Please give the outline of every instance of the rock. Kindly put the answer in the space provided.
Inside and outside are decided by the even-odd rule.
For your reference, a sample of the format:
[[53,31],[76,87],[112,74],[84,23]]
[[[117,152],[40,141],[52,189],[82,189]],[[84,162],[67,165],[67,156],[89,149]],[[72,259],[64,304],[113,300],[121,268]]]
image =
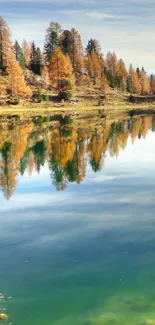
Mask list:
[[0,316],[0,320],[7,320],[8,318],[7,314],[1,313]]

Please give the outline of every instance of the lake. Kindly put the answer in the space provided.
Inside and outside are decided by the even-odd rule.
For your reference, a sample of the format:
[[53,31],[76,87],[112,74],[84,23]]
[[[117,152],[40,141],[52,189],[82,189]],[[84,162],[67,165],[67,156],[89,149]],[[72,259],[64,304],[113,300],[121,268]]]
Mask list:
[[29,325],[155,325],[155,116],[141,116],[110,121],[103,119],[94,123],[90,120],[77,118],[73,121],[70,116],[21,117],[15,116],[0,116],[0,292],[4,294],[4,299],[0,299],[0,312],[8,314],[8,319],[0,324]]

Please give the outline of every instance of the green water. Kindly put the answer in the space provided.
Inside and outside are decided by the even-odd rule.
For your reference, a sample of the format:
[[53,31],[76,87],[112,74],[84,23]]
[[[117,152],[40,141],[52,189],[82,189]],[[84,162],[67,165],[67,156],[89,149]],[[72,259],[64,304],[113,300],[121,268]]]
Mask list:
[[1,321],[2,324],[27,325],[118,325],[155,325],[155,148],[154,117],[148,116],[129,119],[112,123],[100,123],[91,129],[85,124],[79,125],[70,120],[64,121],[60,120],[54,121],[48,117],[24,120],[4,118],[0,123],[0,290],[4,295],[4,301],[0,300],[1,313],[5,313],[9,316],[7,321]]

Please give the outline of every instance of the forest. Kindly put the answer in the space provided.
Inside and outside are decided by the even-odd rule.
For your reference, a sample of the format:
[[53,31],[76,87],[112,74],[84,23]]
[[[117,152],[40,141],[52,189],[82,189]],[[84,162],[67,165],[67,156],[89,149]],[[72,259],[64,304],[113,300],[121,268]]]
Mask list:
[[83,45],[81,36],[78,31],[74,27],[70,30],[63,30],[59,23],[55,22],[51,22],[45,33],[44,47],[41,49],[36,45],[35,40],[28,42],[24,39],[21,45],[17,40],[12,43],[11,36],[11,32],[7,24],[1,16],[0,18],[0,105],[8,104],[18,104],[20,99],[27,101],[40,103],[43,100],[48,102],[51,98],[51,94],[55,95],[56,100],[61,101],[69,101],[74,95],[74,90],[79,89],[86,85],[89,87],[96,87],[104,97],[107,88],[116,89],[130,94],[145,95],[155,95],[155,75],[148,75],[144,68],[134,68],[132,64],[127,68],[122,58],[118,58],[114,51],[103,54],[99,41],[91,38],[86,46]]

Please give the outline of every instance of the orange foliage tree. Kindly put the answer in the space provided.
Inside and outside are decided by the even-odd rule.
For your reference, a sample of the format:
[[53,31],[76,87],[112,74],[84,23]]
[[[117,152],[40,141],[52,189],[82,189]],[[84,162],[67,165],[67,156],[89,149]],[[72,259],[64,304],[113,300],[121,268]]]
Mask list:
[[49,76],[52,83],[53,84],[51,85],[57,89],[59,93],[63,91],[67,82],[69,82],[72,88],[74,84],[74,79],[73,68],[70,59],[68,55],[65,56],[59,47],[54,52],[52,57],[50,61],[49,68]]
[[18,96],[29,96],[31,95],[31,91],[29,87],[26,84],[24,77],[24,73],[20,65],[16,60],[14,54],[11,52],[10,51],[9,60],[8,68],[7,70],[9,78],[9,87],[11,94],[11,95]]
[[8,65],[9,57],[8,58],[9,53],[11,50],[12,46],[10,38],[10,31],[8,26],[5,21],[4,21],[2,17],[0,17],[0,71],[5,73]]

